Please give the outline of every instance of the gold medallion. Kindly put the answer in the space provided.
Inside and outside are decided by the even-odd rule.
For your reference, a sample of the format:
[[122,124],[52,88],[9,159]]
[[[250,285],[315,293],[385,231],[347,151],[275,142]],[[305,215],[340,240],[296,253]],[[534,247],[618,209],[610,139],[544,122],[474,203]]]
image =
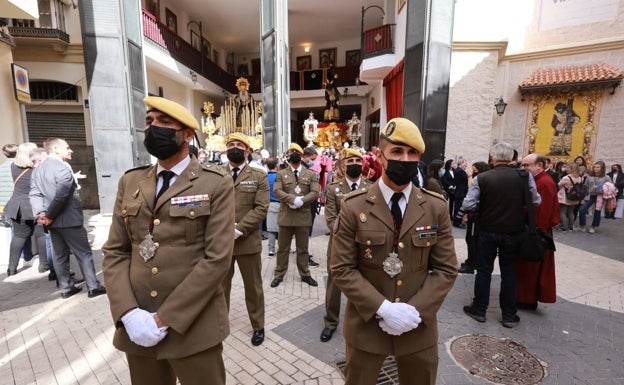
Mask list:
[[295,190],[294,188],[294,192],[297,194],[300,194],[302,190],[301,189],[299,185],[296,185]]

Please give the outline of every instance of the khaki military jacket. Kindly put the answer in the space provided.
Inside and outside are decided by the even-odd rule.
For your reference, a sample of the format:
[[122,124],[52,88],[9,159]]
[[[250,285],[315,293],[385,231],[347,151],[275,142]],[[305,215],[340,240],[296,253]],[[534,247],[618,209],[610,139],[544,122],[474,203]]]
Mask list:
[[[403,264],[402,271],[392,278],[384,271],[383,263],[393,249],[394,231],[393,218],[376,181],[369,189],[353,192],[344,198],[337,223],[334,227],[330,264],[333,280],[348,299],[344,322],[344,334],[346,342],[358,349],[377,354],[403,355],[419,351],[436,344],[438,337],[436,314],[457,276],[457,262],[447,204],[443,197],[438,194],[414,187],[409,198],[398,240],[398,256]],[[414,306],[420,313],[423,322],[415,329],[396,337],[385,333],[379,326],[376,312],[385,299],[394,302],[405,302]]]
[[[311,203],[317,199],[320,191],[320,186],[317,173],[303,166],[298,179],[295,177],[291,167],[278,171],[274,187],[274,194],[280,201],[280,210],[278,214],[278,226],[284,226],[307,227],[311,226]],[[288,204],[292,204],[297,196],[302,197],[304,203],[303,206],[297,209],[292,209]]]
[[[233,255],[244,255],[262,252],[261,236],[259,225],[266,217],[269,204],[269,187],[266,173],[259,169],[252,167],[247,164],[242,170],[234,182],[235,200],[235,214],[236,228],[244,234],[235,240]],[[230,173],[230,167],[226,165],[223,169],[225,173]]]
[[[201,165],[193,158],[191,163],[154,205],[157,178],[155,166],[144,167],[128,171],[120,180],[108,239],[102,248],[104,256],[103,270],[113,319],[117,326],[113,343],[119,349],[129,353],[157,358],[180,358],[203,351],[223,341],[229,333],[228,311],[221,283],[229,270],[234,240],[234,199],[232,178],[214,165]],[[154,347],[144,348],[131,342],[120,321],[123,314],[135,307],[158,313],[162,321],[169,326],[168,335]],[[153,239],[157,247],[154,257],[146,262],[139,254],[139,246],[148,232],[153,214]]]

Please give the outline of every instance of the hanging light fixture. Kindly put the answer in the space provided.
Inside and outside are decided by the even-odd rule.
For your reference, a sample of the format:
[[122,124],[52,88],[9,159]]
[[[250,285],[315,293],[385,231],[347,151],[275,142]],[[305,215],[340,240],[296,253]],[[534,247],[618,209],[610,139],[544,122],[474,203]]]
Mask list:
[[505,102],[502,95],[494,105],[496,112],[498,116],[502,116],[504,113],[508,103]]

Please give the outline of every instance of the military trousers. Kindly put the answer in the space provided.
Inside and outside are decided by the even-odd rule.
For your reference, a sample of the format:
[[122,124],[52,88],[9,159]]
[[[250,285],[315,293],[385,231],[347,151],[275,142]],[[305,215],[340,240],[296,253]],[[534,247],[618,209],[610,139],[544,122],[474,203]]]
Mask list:
[[246,306],[252,327],[255,330],[264,328],[265,312],[265,308],[264,293],[262,283],[262,276],[261,253],[239,255],[233,255],[231,265],[227,275],[223,283],[228,309],[230,309],[230,297],[232,280],[235,270],[235,262],[238,266],[243,280]]
[[290,246],[294,234],[295,237],[297,266],[299,274],[302,278],[310,276],[308,261],[309,226],[280,226],[278,234],[278,249],[276,255],[276,267],[274,273],[274,278],[278,278],[283,279],[288,269]]

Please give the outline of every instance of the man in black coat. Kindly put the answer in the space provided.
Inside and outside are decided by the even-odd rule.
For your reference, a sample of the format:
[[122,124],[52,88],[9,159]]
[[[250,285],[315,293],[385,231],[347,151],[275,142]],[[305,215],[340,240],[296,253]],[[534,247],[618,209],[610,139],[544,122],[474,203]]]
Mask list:
[[466,228],[466,225],[462,223],[461,218],[462,217],[458,218],[457,214],[462,205],[464,199],[468,191],[468,176],[466,172],[467,162],[465,159],[460,159],[457,166],[454,171],[455,191],[455,195],[452,218],[453,222],[453,226],[461,228]]

